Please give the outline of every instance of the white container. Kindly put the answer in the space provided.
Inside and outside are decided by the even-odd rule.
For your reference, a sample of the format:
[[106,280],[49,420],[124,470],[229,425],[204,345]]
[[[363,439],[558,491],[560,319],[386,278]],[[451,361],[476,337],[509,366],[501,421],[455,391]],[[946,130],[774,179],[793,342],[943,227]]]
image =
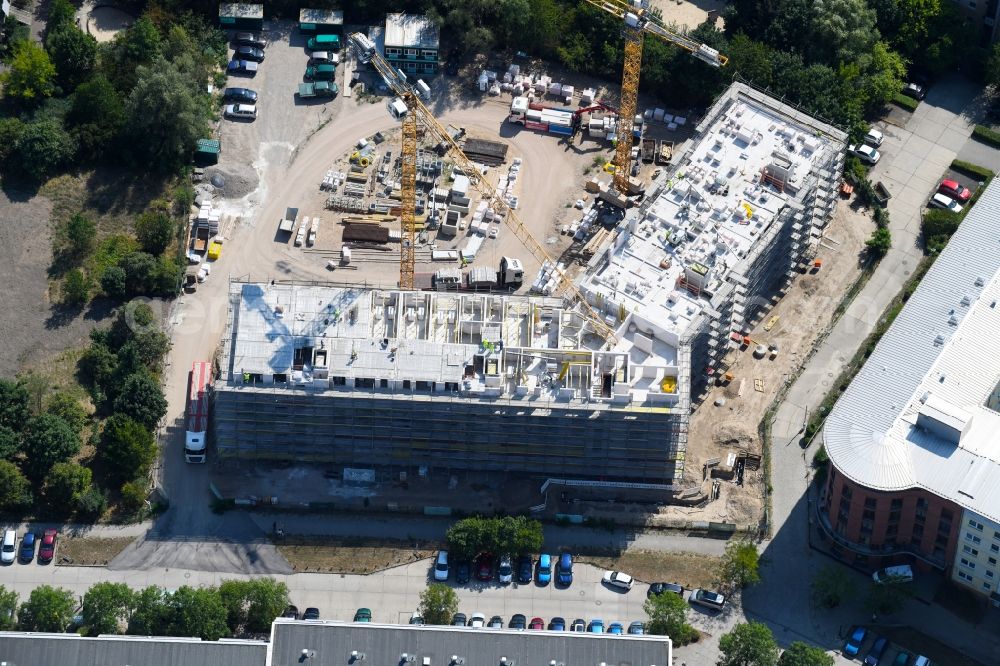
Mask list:
[[664,109],[660,108],[655,108],[653,115],[653,120],[658,122],[662,122],[665,113]]

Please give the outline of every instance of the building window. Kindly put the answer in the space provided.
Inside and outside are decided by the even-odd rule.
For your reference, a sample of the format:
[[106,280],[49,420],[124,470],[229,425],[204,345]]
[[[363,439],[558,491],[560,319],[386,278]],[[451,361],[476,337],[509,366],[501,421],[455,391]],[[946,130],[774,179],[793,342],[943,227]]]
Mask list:
[[994,531],[994,537],[993,535],[994,540],[1000,541],[1000,531]]
[[971,570],[974,570],[976,566],[976,563],[969,560],[965,558],[961,558],[961,565]]
[[985,575],[988,578],[993,579],[995,574],[994,573],[994,572],[990,570],[986,570]]
[[845,499],[850,500],[852,497],[852,488],[848,487],[845,486],[842,490],[842,495]]
[[984,528],[984,525],[972,519],[968,520],[968,525],[977,531],[982,532]]
[[986,591],[990,591],[991,589],[991,584],[989,583],[984,582],[982,585],[983,589]]
[[385,51],[387,56],[398,56],[400,53],[400,49],[396,48],[386,47]]
[[870,497],[866,497],[864,505],[866,509],[875,509],[877,506],[877,502],[876,498]]
[[863,519],[867,521],[873,521],[875,517],[875,512],[871,510],[865,510],[863,513]]
[[1000,553],[1000,545],[995,544],[991,544],[991,551],[995,553]]
[[408,49],[404,49],[404,54],[408,56],[413,56],[417,55],[417,51],[416,49],[406,48]]
[[988,560],[990,565],[995,566],[997,563],[997,559],[992,557],[991,556]]
[[958,571],[958,577],[963,580],[970,582],[973,580],[972,576],[962,571]]
[[978,550],[968,545],[963,545],[963,552],[974,557],[978,556],[979,553]]
[[435,69],[435,65],[432,63],[425,63],[424,66],[424,70],[427,72],[433,72]]
[[886,537],[891,539],[898,535],[898,524],[888,524],[886,531]]
[[426,58],[433,59],[437,57],[437,52],[433,50],[423,50],[422,53],[423,57]]
[[891,510],[896,511],[902,509],[903,500],[898,498],[891,501]]
[[972,543],[977,545],[981,543],[981,538],[972,534],[971,532],[966,532],[966,540]]

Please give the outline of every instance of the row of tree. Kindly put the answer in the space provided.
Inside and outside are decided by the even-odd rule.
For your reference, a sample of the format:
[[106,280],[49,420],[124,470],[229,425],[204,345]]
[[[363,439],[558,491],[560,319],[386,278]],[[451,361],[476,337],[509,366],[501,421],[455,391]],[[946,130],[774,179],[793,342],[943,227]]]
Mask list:
[[540,522],[523,516],[504,516],[502,517],[472,517],[458,521],[447,530],[446,539],[450,551],[458,558],[471,558],[483,552],[515,555],[540,552],[543,542],[543,530]]
[[256,578],[252,580],[226,580],[216,587],[197,588],[184,586],[172,591],[154,585],[135,591],[123,583],[100,582],[94,585],[84,594],[79,609],[74,594],[67,589],[43,585],[33,589],[28,599],[20,602],[17,593],[0,586],[0,629],[45,632],[61,632],[72,630],[91,636],[123,633],[148,636],[195,636],[205,640],[217,640],[224,637],[267,634],[271,624],[289,606],[289,593],[286,585],[271,578]]

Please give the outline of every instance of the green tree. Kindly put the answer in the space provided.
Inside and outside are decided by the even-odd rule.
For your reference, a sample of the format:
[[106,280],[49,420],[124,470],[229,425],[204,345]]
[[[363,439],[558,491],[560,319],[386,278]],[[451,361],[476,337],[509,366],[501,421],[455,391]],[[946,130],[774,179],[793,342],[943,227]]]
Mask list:
[[149,586],[134,594],[131,614],[129,618],[127,633],[132,635],[151,636],[159,636],[168,635],[171,618],[171,609],[168,603],[169,597],[163,588],[156,586]]
[[143,507],[148,495],[148,484],[145,479],[141,478],[122,484],[120,489],[121,505],[124,510],[134,513],[136,513]]
[[877,110],[891,100],[902,88],[906,71],[906,65],[902,57],[897,53],[891,50],[885,42],[880,41],[874,44],[870,53],[864,55],[859,62],[862,75],[864,102],[866,109]]
[[984,66],[984,79],[986,84],[996,87],[1000,85],[1000,43],[995,43],[992,47],[988,58]]
[[0,379],[0,425],[5,426],[16,432],[21,432],[25,427],[31,415],[30,408],[30,395],[23,382],[4,379]]
[[74,463],[61,462],[53,465],[51,470],[46,477],[43,493],[46,502],[50,509],[64,515],[73,511],[79,506],[80,498],[90,489],[92,482],[92,474],[90,469]]
[[94,636],[101,634],[122,634],[121,628],[127,620],[135,602],[135,594],[125,583],[99,582],[90,587],[83,597],[82,611],[83,621],[89,635]]
[[2,585],[0,585],[0,631],[9,631],[14,629],[16,624],[15,617],[19,601],[19,596],[14,590],[8,590]]
[[850,598],[854,587],[842,566],[828,565],[823,568],[815,577],[812,583],[812,597],[815,603],[821,607],[829,609],[837,607],[844,601]]
[[8,460],[0,460],[0,511],[17,512],[29,506],[32,500],[30,484],[17,466]]
[[795,641],[782,654],[778,662],[778,666],[834,666],[834,657],[826,653],[822,648],[811,646],[803,642]]
[[854,62],[865,54],[870,53],[878,35],[875,25],[876,15],[868,6],[866,0],[813,0],[812,36],[817,46],[821,49],[830,51],[825,62],[831,63],[842,62]]
[[27,426],[23,444],[25,455],[24,468],[27,476],[35,482],[40,482],[56,463],[67,460],[78,452],[81,444],[79,438],[70,425],[60,418],[51,414],[42,414],[31,419]]
[[171,612],[171,620],[167,635],[176,636],[196,636],[207,641],[215,641],[229,634],[226,622],[226,609],[216,588],[194,588],[187,586],[181,586],[170,596],[169,605]]
[[54,89],[55,67],[51,61],[48,54],[41,46],[30,40],[15,43],[7,71],[0,75],[0,80],[3,84],[5,95],[27,102],[35,102],[51,95]]
[[121,259],[120,266],[124,271],[125,275],[126,293],[133,296],[149,293],[154,288],[157,269],[157,263],[156,258],[145,252],[130,252]]
[[110,298],[123,299],[127,296],[126,275],[125,270],[119,266],[109,266],[104,271],[101,278],[101,289]]
[[208,135],[208,106],[200,92],[176,66],[161,59],[146,67],[137,67],[138,79],[126,102],[127,129],[135,159],[154,169],[168,171],[184,163],[189,159],[198,139]]
[[91,218],[81,213],[76,213],[68,221],[65,228],[66,252],[72,259],[81,260],[89,256],[94,250],[96,239],[96,224]]
[[49,32],[68,26],[75,26],[76,22],[75,17],[76,13],[76,9],[69,0],[52,0],[49,9],[47,21],[47,28]]
[[129,376],[124,380],[121,391],[114,403],[115,412],[129,414],[137,421],[151,430],[155,428],[162,417],[166,414],[167,404],[162,389],[155,379],[149,373],[139,372]]
[[866,240],[865,244],[868,251],[874,257],[880,258],[886,255],[891,247],[892,243],[891,238],[891,233],[889,229],[885,227],[880,227],[875,229],[869,239]]
[[18,612],[18,628],[22,631],[47,632],[62,633],[67,629],[72,619],[75,605],[75,597],[71,591],[63,588],[58,588],[47,585],[42,585],[33,589],[27,601],[22,603]]
[[68,305],[81,305],[87,302],[90,295],[91,283],[85,272],[77,267],[68,271],[63,280],[62,287],[62,302]]
[[877,615],[890,615],[900,610],[906,601],[912,594],[909,584],[899,577],[891,577],[881,583],[872,583],[869,588],[865,604],[867,608]]
[[101,517],[107,509],[107,496],[106,492],[93,485],[89,489],[82,493],[78,499],[77,510],[77,515],[82,518],[95,520]]
[[663,635],[670,636],[675,645],[683,645],[694,639],[698,632],[686,621],[688,606],[681,595],[670,593],[664,593],[647,598],[643,608],[650,620],[646,626],[646,632],[653,635]]
[[177,232],[177,224],[165,210],[151,210],[140,214],[135,223],[135,229],[137,237],[143,250],[153,255],[159,255],[164,251],[175,237]]
[[37,181],[43,180],[73,160],[76,149],[75,141],[56,117],[46,117],[29,123],[25,127],[14,156],[19,161],[21,172],[27,177]]
[[45,42],[46,48],[55,67],[58,81],[66,92],[72,91],[89,77],[95,65],[97,52],[97,42],[94,37],[82,31],[74,24],[69,24],[58,27],[54,30],[50,29]]
[[13,117],[0,118],[0,167],[9,166],[8,163],[16,153],[17,147],[25,131],[26,125],[21,119]]
[[107,467],[109,477],[121,484],[146,475],[157,454],[155,438],[149,429],[126,414],[131,413],[125,409],[120,411],[105,422],[97,454]]
[[737,624],[730,632],[721,636],[719,642],[719,649],[722,654],[717,662],[718,666],[776,666],[779,654],[779,649],[771,631],[765,624],[754,622]]
[[5,460],[9,460],[20,452],[22,444],[20,434],[6,426],[0,426],[0,459]]
[[75,432],[79,434],[87,424],[89,417],[88,412],[77,398],[67,391],[58,391],[49,397],[45,408],[47,412],[61,418],[68,423]]
[[426,624],[437,625],[449,625],[458,608],[458,597],[453,588],[443,584],[435,583],[428,586],[420,595],[419,610]]
[[286,585],[271,578],[259,578],[250,580],[224,580],[219,588],[219,594],[227,610],[227,623],[231,633],[235,635],[246,633],[266,633],[274,619],[280,616],[290,602],[288,589]]
[[759,570],[759,556],[756,545],[749,541],[735,541],[727,544],[721,566],[720,576],[723,581],[731,583],[740,588],[755,584],[760,581]]
[[114,154],[119,150],[116,144],[124,126],[125,120],[124,102],[122,96],[105,76],[99,74],[78,86],[72,96],[71,107],[66,119],[69,130],[79,144],[79,150],[82,156],[99,159],[110,153]]
[[138,77],[138,66],[152,63],[160,56],[162,49],[160,33],[148,15],[142,15],[131,27],[116,34],[113,41],[103,47],[100,62],[101,70],[119,91],[128,92],[134,88]]

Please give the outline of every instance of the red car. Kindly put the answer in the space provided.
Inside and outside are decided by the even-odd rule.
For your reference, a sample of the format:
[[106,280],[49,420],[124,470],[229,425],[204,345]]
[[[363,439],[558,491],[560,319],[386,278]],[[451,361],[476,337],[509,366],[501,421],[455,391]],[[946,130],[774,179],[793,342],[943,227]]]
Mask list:
[[970,189],[961,185],[957,181],[951,180],[942,180],[937,191],[961,203],[967,202],[970,198],[972,193]]
[[54,529],[49,529],[44,531],[43,536],[38,554],[38,562],[43,563],[48,563],[53,560],[56,546],[56,541],[58,532]]
[[537,617],[531,619],[528,629],[532,630],[544,630],[545,626],[544,619]]
[[491,580],[493,576],[493,555],[489,553],[481,553],[476,559],[475,564],[476,578],[481,581],[487,582]]

